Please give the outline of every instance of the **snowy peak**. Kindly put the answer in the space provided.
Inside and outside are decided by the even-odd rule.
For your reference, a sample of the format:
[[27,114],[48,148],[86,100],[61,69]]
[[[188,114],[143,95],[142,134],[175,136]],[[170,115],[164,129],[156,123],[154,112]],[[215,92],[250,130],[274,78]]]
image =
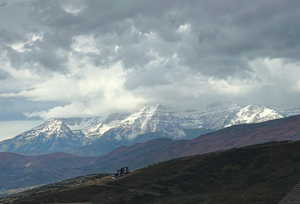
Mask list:
[[230,121],[229,123],[224,126],[227,127],[234,125],[241,124],[255,123],[264,122],[270,120],[278,119],[283,117],[283,116],[274,110],[266,107],[264,107],[253,105],[249,105],[240,109],[234,116]]
[[138,111],[128,116],[128,117],[121,121],[122,125],[126,126],[136,124],[134,123],[139,123],[141,129],[147,129],[147,124],[153,120],[151,119],[159,118],[162,113],[163,115],[162,106],[160,105],[156,105],[152,106],[146,106],[141,109]]
[[73,134],[71,130],[62,120],[56,119],[51,119],[49,120],[37,127],[31,130],[36,133],[35,135],[43,133],[46,137],[49,137],[54,135],[58,137],[62,137],[66,134]]
[[88,131],[91,135],[98,135],[98,137],[104,135],[108,135],[105,133],[109,133],[109,137],[113,137],[118,140],[133,140],[139,135],[147,133],[158,132],[163,132],[167,135],[174,135],[174,137],[181,136],[184,134],[180,126],[178,118],[174,116],[172,112],[165,107],[157,104],[158,105],[145,106],[139,110],[129,115],[123,119],[111,121],[107,123],[102,123],[95,128]]
[[0,151],[21,153],[24,154],[41,154],[57,152],[67,152],[71,153],[75,148],[78,148],[84,145],[83,140],[84,136],[81,132],[77,133],[73,132],[62,120],[58,119],[52,119],[45,122],[37,127],[33,129],[23,133],[11,139],[6,140],[0,143]]
[[137,120],[142,119],[148,119],[148,120],[152,118],[155,114],[159,107],[159,105],[155,105],[157,106],[145,106],[140,110],[132,114],[124,120],[123,119],[123,123],[132,124]]
[[50,132],[59,131],[65,128],[67,128],[67,127],[63,121],[58,119],[51,119],[49,120],[48,120],[39,126],[35,128],[34,129],[34,130],[38,130],[46,132]]
[[177,117],[175,115],[171,110],[161,105],[155,105],[153,106],[147,106],[143,108],[139,111],[138,112],[131,115],[123,121],[123,125],[128,126],[130,126],[134,131],[132,136],[133,138],[138,135],[135,134],[141,134],[153,132],[163,132],[167,134],[165,135],[173,135],[174,137],[183,136],[183,133],[181,129],[180,123],[180,119]]

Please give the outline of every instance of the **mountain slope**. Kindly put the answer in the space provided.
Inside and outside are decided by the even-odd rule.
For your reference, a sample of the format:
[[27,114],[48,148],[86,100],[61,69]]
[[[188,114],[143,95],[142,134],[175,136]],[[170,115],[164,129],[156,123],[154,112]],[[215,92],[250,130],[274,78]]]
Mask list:
[[54,203],[90,203],[113,204],[119,203],[128,204],[137,204],[141,203],[146,204],[187,204],[191,203],[224,204],[251,204],[255,203],[266,204],[274,204],[279,202],[293,187],[300,179],[300,154],[299,150],[300,146],[300,142],[288,143],[282,142],[251,146],[232,150],[204,155],[180,158],[148,167],[134,172],[122,178],[113,181],[111,177],[95,176],[82,177],[54,185],[45,186],[22,193],[0,201],[2,203],[21,204]]

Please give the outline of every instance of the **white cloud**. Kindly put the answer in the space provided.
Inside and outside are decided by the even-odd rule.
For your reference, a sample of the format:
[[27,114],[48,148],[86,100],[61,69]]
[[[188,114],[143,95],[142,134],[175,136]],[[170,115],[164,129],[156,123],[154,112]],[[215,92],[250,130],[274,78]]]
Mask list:
[[104,114],[115,111],[124,111],[135,108],[145,102],[144,98],[136,95],[125,88],[126,77],[126,73],[121,62],[117,62],[109,67],[96,67],[90,64],[86,64],[86,66],[71,73],[66,75],[61,74],[57,74],[43,83],[36,84],[32,89],[23,91],[14,95],[17,96],[22,96],[34,101],[58,101],[66,103],[67,105],[55,107],[47,111],[26,114],[32,116],[36,116],[38,115],[45,118],[57,117],[88,116]]

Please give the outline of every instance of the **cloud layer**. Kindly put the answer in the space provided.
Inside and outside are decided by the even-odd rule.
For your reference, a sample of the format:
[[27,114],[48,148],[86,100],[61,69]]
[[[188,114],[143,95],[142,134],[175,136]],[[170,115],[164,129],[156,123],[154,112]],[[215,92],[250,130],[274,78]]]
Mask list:
[[26,101],[27,105],[17,109],[10,107],[12,112],[23,112],[30,116],[55,117],[65,117],[99,115],[111,112],[130,110],[147,103],[161,103],[178,107],[202,107],[213,102],[232,101],[238,103],[252,103],[268,105],[296,106],[299,99],[300,84],[299,73],[300,29],[298,25],[300,2],[295,0],[257,0],[249,2],[232,0],[222,2],[203,0],[193,1],[170,0],[160,1],[132,0],[113,1],[85,0],[54,0],[50,1],[30,0],[0,0],[0,18],[6,20],[0,22],[0,96],[2,101]]

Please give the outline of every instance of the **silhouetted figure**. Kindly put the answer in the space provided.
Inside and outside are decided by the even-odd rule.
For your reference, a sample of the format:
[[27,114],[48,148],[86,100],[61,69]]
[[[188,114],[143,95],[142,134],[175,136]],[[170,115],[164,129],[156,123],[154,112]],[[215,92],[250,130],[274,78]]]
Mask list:
[[114,175],[115,178],[118,177],[124,176],[125,175],[129,173],[130,173],[129,170],[129,168],[127,167],[122,167],[122,168],[117,170],[117,171]]
[[121,176],[123,176],[125,172],[125,169],[123,168],[120,169]]
[[119,177],[120,175],[120,170],[116,170],[118,171],[114,174],[115,177]]
[[128,167],[124,167],[124,171],[126,175],[127,174],[129,173],[129,168]]

